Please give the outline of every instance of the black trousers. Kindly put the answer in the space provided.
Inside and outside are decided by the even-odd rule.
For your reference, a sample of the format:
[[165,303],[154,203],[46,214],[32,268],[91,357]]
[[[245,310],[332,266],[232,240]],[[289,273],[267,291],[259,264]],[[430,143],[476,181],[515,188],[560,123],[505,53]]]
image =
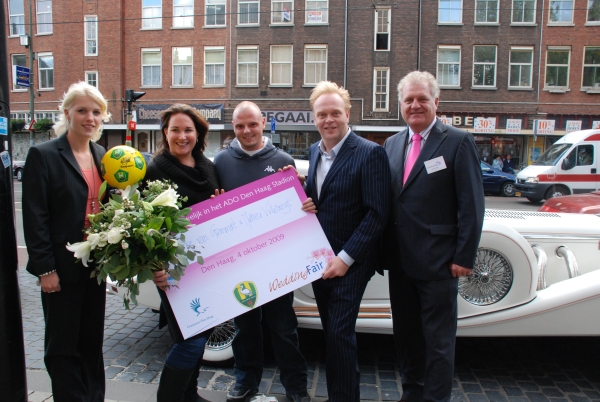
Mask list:
[[397,352],[398,363],[401,372],[403,393],[402,400],[411,401],[450,401],[454,371],[455,343],[457,326],[457,310],[458,278],[452,278],[436,281],[421,281],[407,277],[404,273],[391,270],[389,274],[390,297],[393,319],[394,340]]
[[54,402],[69,402],[73,401],[100,402],[104,401],[105,387],[104,366],[102,350],[103,338],[106,294],[104,281],[100,286],[95,278],[89,278],[89,270],[84,268],[76,284],[61,284],[61,291],[52,293],[42,293],[42,303],[45,321],[45,353],[44,360],[51,381]]

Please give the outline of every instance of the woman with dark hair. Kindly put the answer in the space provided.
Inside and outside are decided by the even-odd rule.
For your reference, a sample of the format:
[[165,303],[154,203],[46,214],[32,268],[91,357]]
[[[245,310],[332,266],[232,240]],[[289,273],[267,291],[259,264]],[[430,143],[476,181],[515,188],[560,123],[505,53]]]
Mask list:
[[[176,191],[183,197],[187,197],[182,207],[187,207],[210,198],[219,187],[216,171],[212,162],[203,155],[206,145],[205,141],[209,126],[206,120],[196,109],[184,104],[174,104],[163,112],[161,119],[162,135],[162,146],[148,166],[145,181],[151,181],[168,179],[177,186]],[[157,394],[157,402],[193,402],[207,401],[197,394],[197,380],[206,342],[212,330],[206,331],[184,340],[164,290],[167,284],[168,274],[162,271],[154,273],[154,281],[158,288],[161,300],[160,328],[167,324],[171,335],[175,343],[167,357],[162,373]]]

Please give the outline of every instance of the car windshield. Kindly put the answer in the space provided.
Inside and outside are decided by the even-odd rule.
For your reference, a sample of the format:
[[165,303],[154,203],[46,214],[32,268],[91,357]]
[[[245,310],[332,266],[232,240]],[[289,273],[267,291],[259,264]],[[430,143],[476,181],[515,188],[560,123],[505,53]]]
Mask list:
[[556,164],[562,156],[573,144],[561,143],[563,144],[554,144],[543,153],[533,164],[535,165],[552,166]]

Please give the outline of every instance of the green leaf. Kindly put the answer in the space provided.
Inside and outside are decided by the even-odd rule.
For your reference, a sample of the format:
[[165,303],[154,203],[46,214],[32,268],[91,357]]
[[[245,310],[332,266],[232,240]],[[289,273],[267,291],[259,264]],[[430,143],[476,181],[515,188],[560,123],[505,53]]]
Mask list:
[[189,261],[187,257],[183,254],[178,254],[177,257],[178,260],[182,265],[187,267],[189,265]]
[[167,230],[171,231],[171,229],[172,223],[171,218],[167,217],[165,217],[165,222]]
[[202,256],[198,256],[197,261],[200,265],[203,265],[204,264],[204,260]]
[[108,185],[107,181],[103,181],[99,189],[98,198],[99,203],[101,202],[107,189]]
[[163,217],[154,217],[150,222],[148,226],[149,229],[161,230],[160,229],[163,223],[164,219]]
[[116,273],[116,276],[117,280],[121,280],[126,279],[129,275],[130,271],[130,267],[128,266],[124,266],[120,271]]

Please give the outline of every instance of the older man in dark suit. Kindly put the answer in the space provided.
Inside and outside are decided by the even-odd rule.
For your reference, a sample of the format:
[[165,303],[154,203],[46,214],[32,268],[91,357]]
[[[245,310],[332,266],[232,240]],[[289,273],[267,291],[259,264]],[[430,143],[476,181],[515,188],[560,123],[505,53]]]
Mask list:
[[471,274],[482,229],[484,210],[484,199],[479,161],[473,137],[468,133],[443,124],[435,117],[439,98],[439,86],[430,73],[414,71],[403,78],[398,86],[402,115],[409,128],[387,139],[384,146],[389,158],[392,175],[392,216],[386,251],[394,254],[389,271],[389,280],[395,342],[402,376],[403,401],[449,401],[451,393],[454,365],[454,354],[457,325],[457,307],[458,277]]
[[326,371],[329,402],[354,402],[360,400],[359,379],[355,326],[361,300],[367,284],[374,272],[375,246],[378,242],[389,215],[390,189],[391,180],[388,160],[382,147],[358,136],[349,129],[350,99],[347,91],[330,82],[321,82],[313,89],[310,99],[316,125],[322,137],[321,141],[311,146],[309,152],[310,165],[306,182],[306,194],[312,198],[318,211],[317,217],[336,255],[328,264],[321,279],[312,283],[326,339]]

